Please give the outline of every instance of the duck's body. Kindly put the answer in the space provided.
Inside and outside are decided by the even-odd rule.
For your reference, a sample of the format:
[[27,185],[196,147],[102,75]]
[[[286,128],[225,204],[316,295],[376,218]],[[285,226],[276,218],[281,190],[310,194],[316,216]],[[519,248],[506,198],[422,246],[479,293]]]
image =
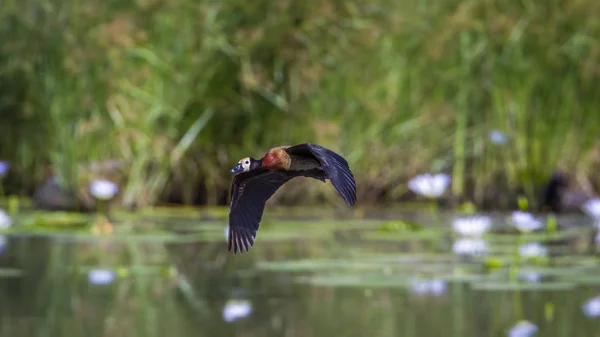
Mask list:
[[229,250],[233,248],[234,253],[241,252],[243,248],[247,251],[253,245],[266,202],[282,185],[293,178],[302,176],[314,178],[324,182],[329,179],[348,205],[352,206],[356,201],[356,185],[352,174],[345,159],[333,151],[314,144],[307,144],[291,146],[281,146],[273,148],[266,153],[262,158],[257,160],[249,157],[241,159],[236,167],[229,172],[238,173],[232,182],[231,193],[228,242]]

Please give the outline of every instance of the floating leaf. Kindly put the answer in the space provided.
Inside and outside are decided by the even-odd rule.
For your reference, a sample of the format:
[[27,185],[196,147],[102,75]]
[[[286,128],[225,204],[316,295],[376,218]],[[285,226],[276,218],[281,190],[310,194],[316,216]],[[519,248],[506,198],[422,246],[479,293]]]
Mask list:
[[22,276],[22,271],[18,269],[8,268],[0,268],[0,278],[7,278],[18,277]]
[[408,222],[400,220],[393,221],[389,221],[378,226],[378,231],[383,232],[406,231],[419,231],[424,229],[424,226],[413,222]]
[[256,266],[259,270],[273,271],[291,271],[296,272],[325,270],[329,271],[337,269],[382,269],[382,265],[375,264],[371,262],[367,261],[332,260],[298,260],[296,261],[261,262],[259,262]]
[[405,288],[409,286],[410,283],[408,278],[403,279],[396,277],[391,277],[383,275],[346,274],[339,274],[335,275],[321,275],[309,277],[299,277],[295,280],[299,283],[309,284],[317,286],[350,287],[384,287],[388,288],[393,287],[401,287]]
[[489,269],[497,269],[503,267],[505,264],[505,262],[501,259],[492,256],[485,259],[485,266]]
[[428,229],[417,231],[411,231],[389,232],[366,232],[362,234],[362,237],[367,240],[374,240],[395,241],[399,242],[404,241],[423,240],[438,239],[444,235],[442,232]]
[[513,291],[517,290],[524,291],[534,291],[557,290],[571,290],[577,286],[574,282],[542,282],[538,283],[522,282],[496,281],[493,282],[489,281],[485,281],[483,282],[475,282],[471,284],[472,288],[476,290],[497,291]]
[[70,230],[74,228],[81,228],[89,225],[93,219],[93,217],[79,213],[69,212],[36,212],[29,216],[21,217],[20,222],[25,226],[29,226],[45,228],[60,229],[65,229]]

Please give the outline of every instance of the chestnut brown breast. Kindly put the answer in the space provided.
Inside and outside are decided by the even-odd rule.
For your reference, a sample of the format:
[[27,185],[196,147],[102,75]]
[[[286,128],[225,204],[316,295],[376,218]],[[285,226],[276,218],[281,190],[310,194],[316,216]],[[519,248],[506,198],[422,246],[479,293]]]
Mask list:
[[290,156],[285,150],[288,146],[280,146],[270,150],[263,156],[262,161],[262,168],[275,169],[280,169],[289,170],[291,166],[292,161]]

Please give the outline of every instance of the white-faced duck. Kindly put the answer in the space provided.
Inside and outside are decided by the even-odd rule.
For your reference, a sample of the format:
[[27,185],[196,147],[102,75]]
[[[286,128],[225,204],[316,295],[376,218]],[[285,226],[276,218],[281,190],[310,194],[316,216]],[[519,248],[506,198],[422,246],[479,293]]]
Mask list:
[[260,160],[249,157],[241,158],[236,167],[230,170],[231,173],[238,173],[232,181],[229,220],[228,249],[233,250],[235,254],[243,249],[247,252],[253,245],[266,202],[282,185],[296,177],[310,177],[324,182],[328,179],[343,198],[347,205],[352,206],[356,201],[356,184],[352,173],[346,160],[338,154],[326,148],[313,144],[306,143],[293,146],[281,146],[270,149]]

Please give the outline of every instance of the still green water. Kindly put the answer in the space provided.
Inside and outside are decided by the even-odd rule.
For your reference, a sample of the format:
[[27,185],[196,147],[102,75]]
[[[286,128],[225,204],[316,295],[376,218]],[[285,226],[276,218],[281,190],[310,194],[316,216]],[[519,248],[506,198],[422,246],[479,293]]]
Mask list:
[[[462,240],[463,254],[457,254],[460,239],[451,231],[452,213],[430,218],[422,214],[379,211],[376,215],[363,214],[359,217],[342,211],[321,214],[317,211],[283,211],[266,214],[254,248],[248,253],[237,255],[227,252],[224,230],[226,223],[223,212],[172,215],[159,213],[115,216],[115,234],[94,236],[89,226],[60,227],[60,219],[40,226],[32,224],[45,218],[43,214],[16,216],[13,228],[4,234],[0,257],[0,336],[356,336],[407,337],[452,336],[460,337],[507,336],[516,324],[524,319],[537,327],[537,336],[600,336],[600,316],[595,317],[592,299],[600,295],[600,271],[598,256],[590,242],[589,220],[582,218],[559,219],[559,229],[549,232],[544,230],[531,234],[515,234],[505,222],[506,215],[493,215],[494,228],[480,238]],[[526,260],[519,249],[528,242],[537,242],[547,250]]]

